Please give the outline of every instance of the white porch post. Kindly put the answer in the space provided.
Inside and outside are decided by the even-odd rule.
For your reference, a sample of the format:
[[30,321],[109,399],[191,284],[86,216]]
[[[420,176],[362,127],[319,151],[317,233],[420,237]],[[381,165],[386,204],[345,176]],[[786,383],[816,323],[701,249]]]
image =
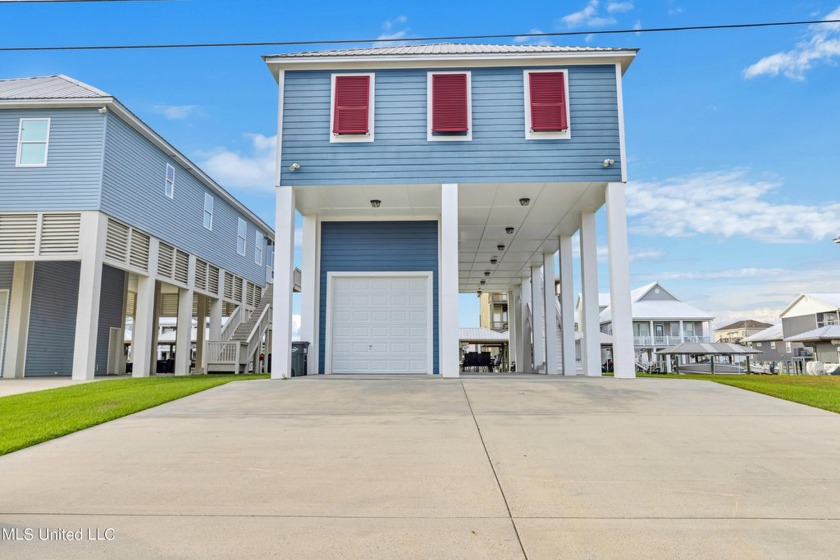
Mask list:
[[441,189],[440,264],[439,281],[439,350],[440,360],[439,369],[442,377],[460,377],[458,328],[459,322],[459,308],[458,223],[458,184],[442,184]]
[[317,254],[318,244],[318,218],[314,215],[303,215],[302,244],[301,283],[301,340],[310,342],[307,366],[307,375],[318,374],[318,359],[319,351],[317,326],[318,322],[317,304],[319,287]]
[[79,245],[81,256],[73,361],[72,378],[76,380],[93,379],[96,372],[96,354],[98,335],[103,260],[107,230],[107,220],[103,214],[94,211],[93,213],[82,213]]
[[582,296],[582,306],[580,320],[580,325],[583,336],[583,349],[582,355],[584,374],[588,376],[601,376],[600,345],[600,329],[597,260],[597,250],[595,216],[594,212],[585,211],[581,213],[580,244]]
[[206,374],[205,363],[206,324],[207,318],[207,297],[203,295],[197,295],[197,322],[196,345],[195,368],[195,373],[200,374]]
[[190,373],[191,351],[192,312],[194,292],[192,289],[184,289],[182,288],[178,290],[178,306],[174,373],[177,375],[187,375]]
[[679,343],[685,342],[685,340],[684,321],[680,319],[679,324]]
[[575,348],[574,316],[573,257],[571,236],[561,236],[559,240],[560,288],[562,347],[562,368],[564,376],[573,376],[577,374]]
[[532,337],[532,330],[533,316],[532,312],[528,323],[526,325],[526,318],[528,318],[528,310],[531,303],[531,279],[527,278],[522,280],[520,292],[520,319],[521,331],[519,334],[519,342],[521,351],[518,350],[518,356],[522,362],[518,370],[522,372],[529,372],[533,371]]
[[630,296],[630,282],[625,198],[625,185],[621,183],[609,183],[606,189],[609,265],[613,336],[613,350],[614,374],[616,378],[635,378],[635,368],[632,323],[632,310]]
[[155,370],[151,367],[156,354],[156,348],[154,342],[157,328],[156,317],[156,275],[159,247],[159,240],[151,237],[149,249],[148,276],[142,276],[138,275],[134,322],[132,337],[132,356],[133,364],[132,377],[148,377]]
[[554,289],[555,278],[554,253],[547,253],[543,255],[543,269],[544,273],[543,292],[543,306],[545,310],[544,318],[545,340],[546,364],[546,373],[550,375],[555,375],[559,373],[558,356],[558,342],[555,288]]
[[15,261],[14,266],[12,285],[10,295],[3,374],[3,378],[18,378],[24,376],[26,347],[28,339],[34,269],[34,262],[28,261]]
[[542,275],[541,265],[531,267],[532,312],[533,316],[532,326],[533,332],[534,350],[533,354],[534,368],[537,372],[542,372],[540,367],[544,368],[546,356],[545,349],[545,318],[546,314],[545,303],[543,295],[543,282],[539,280]]
[[510,370],[510,365],[517,361],[517,348],[518,334],[520,329],[517,324],[518,316],[518,312],[516,304],[517,294],[517,288],[513,288],[507,292],[508,304],[508,356],[508,370]]
[[294,268],[295,197],[292,186],[279,186],[276,191],[275,264],[274,273],[275,277],[273,302],[272,379],[282,379],[291,377],[291,348],[292,336]]

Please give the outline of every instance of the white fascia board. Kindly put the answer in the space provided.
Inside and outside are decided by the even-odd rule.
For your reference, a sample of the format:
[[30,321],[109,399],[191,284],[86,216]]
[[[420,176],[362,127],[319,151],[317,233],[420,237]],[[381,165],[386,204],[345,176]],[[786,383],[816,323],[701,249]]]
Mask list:
[[501,53],[422,55],[375,55],[353,56],[296,57],[262,56],[277,81],[279,70],[376,69],[422,68],[475,67],[491,67],[510,66],[521,67],[544,66],[564,66],[597,64],[612,65],[619,64],[624,74],[636,55],[636,51],[626,50],[624,51],[613,51],[608,54],[601,52],[561,53]]
[[19,109],[28,108],[82,108],[105,107],[123,120],[144,137],[176,161],[202,183],[213,191],[257,225],[268,235],[270,239],[274,240],[274,230],[255,214],[240,202],[173,146],[164,139],[150,127],[113,97],[105,98],[75,99],[17,100],[0,100],[0,109],[11,108]]

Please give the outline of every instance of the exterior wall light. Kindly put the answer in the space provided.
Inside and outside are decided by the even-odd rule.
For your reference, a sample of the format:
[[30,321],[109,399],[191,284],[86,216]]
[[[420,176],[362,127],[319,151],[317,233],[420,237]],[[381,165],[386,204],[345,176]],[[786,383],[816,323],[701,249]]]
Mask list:
[[833,242],[839,244],[840,244],[840,236],[839,236],[835,238],[834,238]]
[[373,208],[379,208],[381,204],[381,200],[375,199],[371,200],[370,199],[370,203]]
[[614,164],[616,162],[612,159],[605,159],[603,162],[603,167],[606,168],[607,168]]
[[486,284],[486,281],[485,280],[481,280],[480,282],[480,286],[481,284],[482,286]]
[[509,234],[513,234],[514,232],[514,227],[506,227],[505,230],[506,233]]
[[298,170],[302,167],[301,166],[299,163],[295,162],[289,168],[291,172],[293,172]]
[[497,250],[502,251],[504,251],[505,247],[505,245],[504,244],[501,244],[497,245]]
[[520,198],[519,201],[520,205],[524,207],[529,205],[530,201],[530,199],[528,198]]
[[496,265],[498,263],[498,259],[496,258],[492,258],[490,261],[491,265]]
[[485,271],[484,274],[485,277],[489,277],[491,273],[490,271]]

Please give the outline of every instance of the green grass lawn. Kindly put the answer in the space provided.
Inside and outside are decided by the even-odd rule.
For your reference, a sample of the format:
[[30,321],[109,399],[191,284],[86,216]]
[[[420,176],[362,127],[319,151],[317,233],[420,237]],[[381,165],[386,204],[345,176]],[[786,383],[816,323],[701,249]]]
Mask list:
[[840,414],[840,376],[808,376],[772,375],[656,375],[640,374],[639,377],[693,379],[698,379],[710,381],[764,394],[834,412]]
[[236,380],[265,379],[268,375],[200,375],[202,376],[133,378],[100,381],[4,397],[0,398],[0,456],[8,453],[118,418]]

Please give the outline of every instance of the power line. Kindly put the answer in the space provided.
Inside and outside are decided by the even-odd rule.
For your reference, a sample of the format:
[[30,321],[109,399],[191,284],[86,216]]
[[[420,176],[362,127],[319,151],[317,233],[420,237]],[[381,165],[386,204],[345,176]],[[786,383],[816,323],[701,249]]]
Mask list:
[[[0,47],[0,52],[109,50],[172,49],[253,47],[354,44],[359,43],[378,43],[468,40],[533,38],[571,36],[608,35],[715,30],[725,30],[810,25],[840,23],[840,19],[793,21],[674,27],[639,29],[601,30],[554,32],[514,34],[494,34],[382,39],[348,39],[248,42],[160,44],[124,45],[43,46],[25,47]],[[88,1],[142,1],[140,0],[84,0]]]

